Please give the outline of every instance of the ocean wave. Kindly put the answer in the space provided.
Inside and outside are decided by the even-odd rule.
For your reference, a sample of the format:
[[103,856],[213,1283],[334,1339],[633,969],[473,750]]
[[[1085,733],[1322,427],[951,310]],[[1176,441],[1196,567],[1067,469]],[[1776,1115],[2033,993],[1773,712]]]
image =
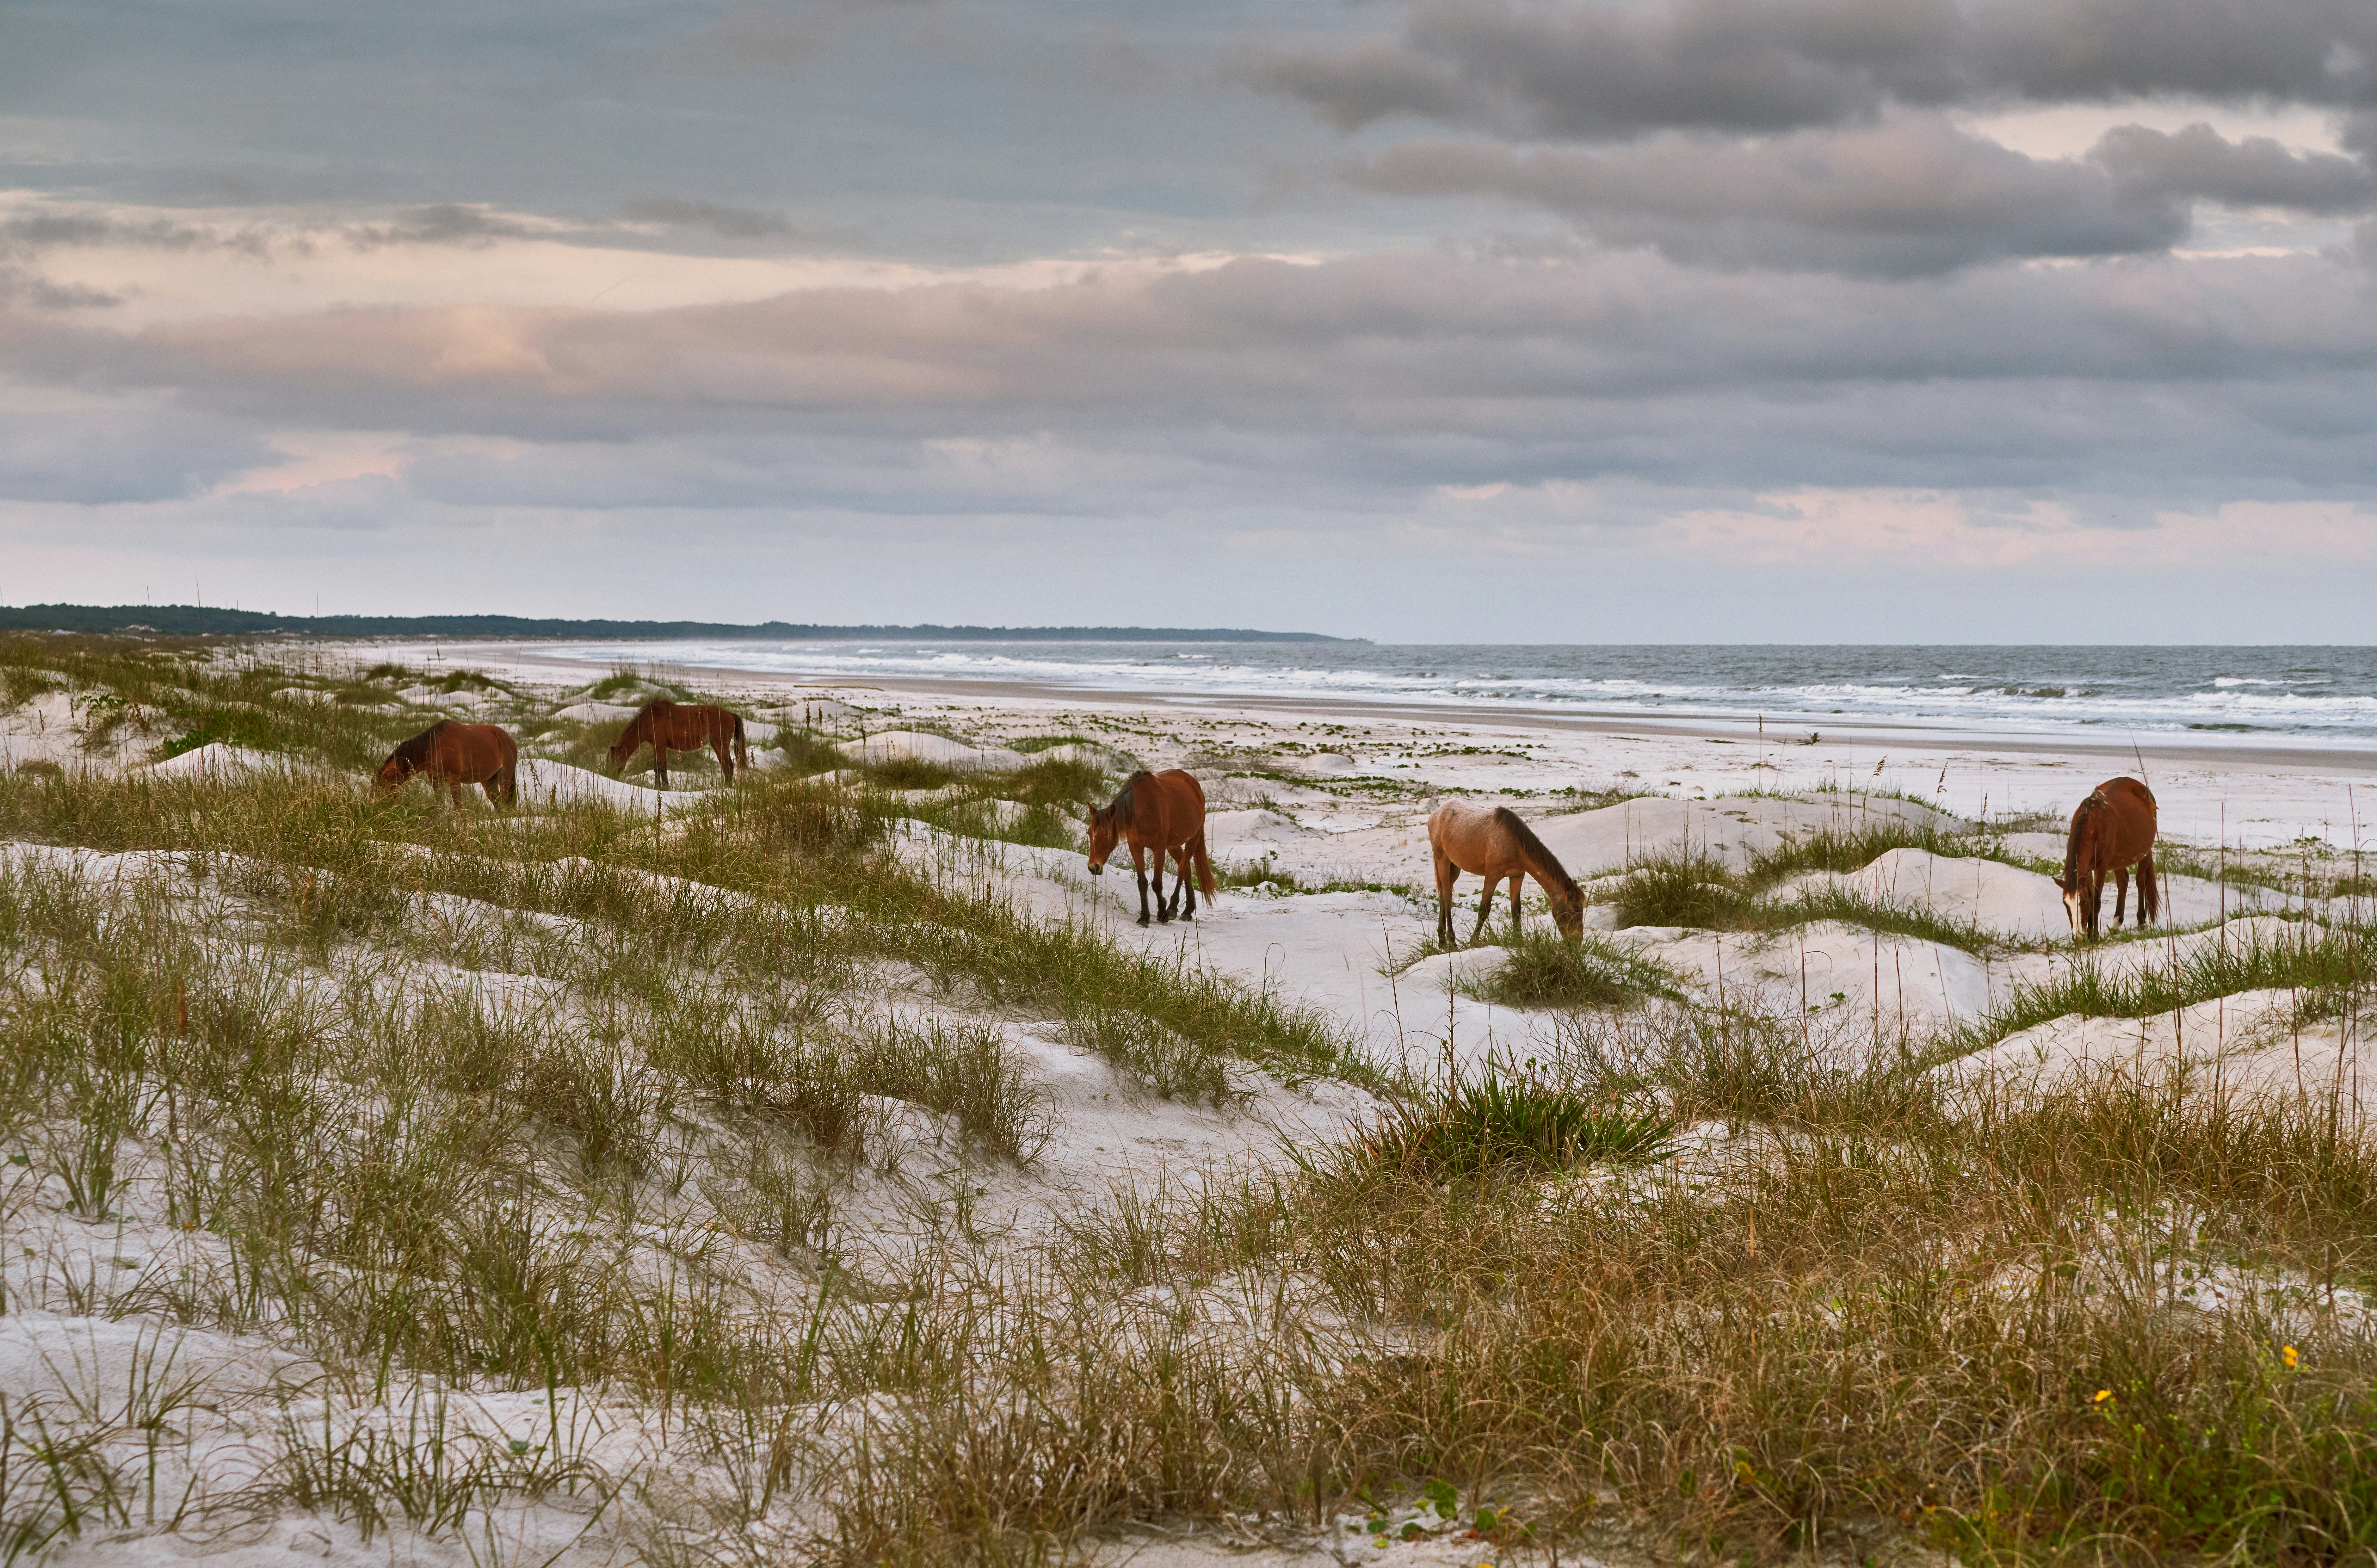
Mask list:
[[2377,650],[2082,648],[1986,650],[1982,665],[1926,657],[1919,649],[1847,649],[1314,644],[866,643],[692,643],[576,645],[567,652],[593,663],[646,660],[697,666],[751,668],[835,680],[906,677],[1018,682],[1079,689],[1195,691],[1219,696],[1311,696],[1431,706],[1487,702],[1609,712],[1790,722],[1837,715],[2041,732],[2117,725],[2145,731],[2217,730],[2377,740]]

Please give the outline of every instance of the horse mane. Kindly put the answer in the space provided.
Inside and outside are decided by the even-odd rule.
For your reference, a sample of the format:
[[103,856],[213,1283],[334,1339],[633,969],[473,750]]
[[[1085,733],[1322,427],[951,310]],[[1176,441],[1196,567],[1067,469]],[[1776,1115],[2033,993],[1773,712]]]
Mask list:
[[1113,820],[1127,826],[1135,820],[1135,789],[1143,781],[1153,784],[1153,775],[1145,770],[1138,770],[1129,776],[1120,791],[1106,809]]
[[1497,807],[1493,814],[1497,824],[1510,832],[1517,840],[1523,854],[1530,862],[1530,869],[1540,879],[1556,882],[1565,893],[1581,898],[1582,891],[1557,857],[1517,814],[1507,808]]
[[390,760],[401,760],[416,768],[425,767],[431,744],[435,737],[454,721],[440,719],[419,734],[400,744],[391,755]]
[[2084,830],[2099,814],[2110,808],[2110,800],[2100,787],[2092,790],[2075,810],[2068,832],[2062,880],[2068,884],[2074,880],[2078,873],[2078,856]]

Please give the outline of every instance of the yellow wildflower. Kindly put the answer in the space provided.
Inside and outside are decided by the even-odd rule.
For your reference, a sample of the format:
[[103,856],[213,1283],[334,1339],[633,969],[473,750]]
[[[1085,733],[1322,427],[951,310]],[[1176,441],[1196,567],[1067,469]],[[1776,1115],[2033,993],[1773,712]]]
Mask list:
[[2299,1354],[2296,1347],[2289,1345],[2281,1347],[2280,1353],[2286,1366],[2291,1370],[2299,1365]]
[[2110,1389],[2101,1389],[2094,1394],[2093,1404],[2101,1405],[2113,1399],[2114,1395]]

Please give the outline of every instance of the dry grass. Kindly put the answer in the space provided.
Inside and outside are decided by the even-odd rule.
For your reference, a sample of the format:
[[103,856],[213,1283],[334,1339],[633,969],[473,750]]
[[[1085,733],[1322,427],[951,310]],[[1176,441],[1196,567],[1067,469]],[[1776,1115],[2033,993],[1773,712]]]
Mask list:
[[[131,1215],[171,1240],[173,1265],[94,1276],[19,1266],[8,1306],[200,1326],[271,1341],[371,1418],[268,1406],[261,1473],[220,1492],[168,1486],[213,1397],[158,1367],[107,1410],[18,1400],[0,1408],[0,1557],[298,1508],[366,1533],[468,1534],[505,1506],[586,1506],[650,1560],[926,1563],[1061,1561],[1117,1527],[1203,1522],[1285,1538],[1491,1517],[1500,1540],[1710,1561],[1874,1553],[1910,1538],[1988,1562],[2362,1561],[2377,1544],[2377,1351],[2364,1294],[2377,1280],[2377,1149],[2347,1107],[2206,1100],[2170,1083],[2104,1076],[1963,1117],[1926,1086],[1926,1040],[1874,1059],[1790,1021],[1662,1000],[1565,1017],[1558,1052],[1448,1101],[1409,1100],[1390,1157],[1280,1160],[1235,1179],[1103,1195],[1037,1227],[986,1224],[983,1191],[1023,1188],[1053,1113],[1004,1041],[1005,1022],[1057,1022],[1153,1094],[1228,1110],[1248,1072],[1367,1077],[1326,1021],[902,871],[885,849],[887,800],[762,776],[667,831],[593,807],[512,816],[369,799],[337,780],[137,781],[0,778],[0,837],[176,856],[86,877],[12,859],[0,888],[0,1246],[48,1212]],[[468,1396],[507,1389],[666,1415],[665,1459],[629,1475],[566,1435],[496,1441],[459,1415]],[[2213,986],[2296,983],[2309,999],[2359,996],[2367,936],[2358,928],[2116,1000],[2148,1007]],[[291,674],[96,650],[72,678],[142,688],[189,721]],[[354,764],[388,717],[330,702],[293,711],[276,743]],[[87,657],[43,639],[42,669]]]

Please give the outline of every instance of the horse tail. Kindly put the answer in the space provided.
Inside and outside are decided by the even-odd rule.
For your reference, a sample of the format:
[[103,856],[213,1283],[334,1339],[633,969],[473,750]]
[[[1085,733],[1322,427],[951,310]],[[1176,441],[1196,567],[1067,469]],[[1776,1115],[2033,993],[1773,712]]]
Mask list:
[[1204,832],[1200,827],[1190,845],[1200,890],[1209,901],[1216,899],[1218,894]]
[[1495,808],[1495,821],[1516,840],[1531,872],[1549,886],[1556,886],[1565,894],[1582,899],[1582,891],[1557,857],[1517,814],[1507,808]]
[[740,714],[733,714],[733,740],[737,766],[747,770],[750,765],[745,733],[744,720]]

